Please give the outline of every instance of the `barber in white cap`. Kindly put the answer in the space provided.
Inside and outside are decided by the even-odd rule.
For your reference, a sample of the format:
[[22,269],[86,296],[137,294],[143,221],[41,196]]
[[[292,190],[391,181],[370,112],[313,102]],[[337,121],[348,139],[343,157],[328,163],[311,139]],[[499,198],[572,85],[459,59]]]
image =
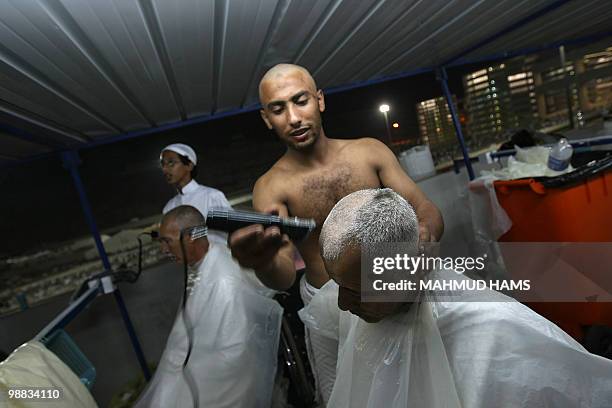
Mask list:
[[[197,157],[195,151],[189,146],[185,144],[178,143],[165,146],[160,153],[160,164],[166,181],[177,189],[177,195],[168,201],[163,210],[163,215],[181,205],[190,205],[198,209],[205,218],[209,209],[216,208],[231,208],[231,206],[223,193],[216,189],[199,184],[194,179],[197,175]],[[227,238],[226,234],[209,231],[209,240],[226,243]]]

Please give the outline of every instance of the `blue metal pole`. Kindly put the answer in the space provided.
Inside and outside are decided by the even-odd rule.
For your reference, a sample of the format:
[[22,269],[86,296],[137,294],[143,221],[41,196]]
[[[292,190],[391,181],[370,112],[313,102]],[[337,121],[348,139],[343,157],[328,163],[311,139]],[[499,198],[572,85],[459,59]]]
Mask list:
[[79,196],[81,206],[91,233],[94,239],[97,249],[105,270],[109,271],[111,270],[111,266],[100,236],[85,190],[77,167],[80,165],[80,159],[78,153],[73,150],[67,151],[61,152],[61,156],[64,167],[69,171],[71,175]]
[[[83,211],[94,240],[105,270],[110,271],[111,266],[97,227],[78,169],[80,162],[79,154],[73,150],[61,152],[61,156],[64,166],[70,173],[78,193]],[[122,297],[118,288],[114,288],[113,293],[131,341],[138,360],[147,382],[151,376],[140,344]]]
[[475,179],[474,173],[464,139],[459,119],[452,100],[452,96],[449,89],[447,80],[448,80],[447,74],[445,68],[441,67],[436,72],[436,77],[441,83],[442,87],[454,125],[456,133],[463,155],[465,164],[470,180]]
[[113,291],[113,294],[118,305],[121,314],[124,321],[131,341],[144,376],[147,382],[151,379],[151,375],[143,353],[136,333],[131,322],[129,315],[122,296],[118,288]]

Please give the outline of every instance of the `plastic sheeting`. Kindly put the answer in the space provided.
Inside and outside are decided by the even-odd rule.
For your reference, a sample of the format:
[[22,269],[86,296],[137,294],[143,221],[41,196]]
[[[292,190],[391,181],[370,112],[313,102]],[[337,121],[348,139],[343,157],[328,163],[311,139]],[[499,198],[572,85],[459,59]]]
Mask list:
[[[337,286],[333,282],[325,285],[307,308],[301,311],[301,316],[311,330],[339,337],[340,343],[336,382],[328,406],[336,408],[421,407],[435,408],[467,407],[472,408],[509,407],[602,408],[612,406],[612,361],[589,353],[584,348],[556,326],[521,304],[497,292],[487,290],[481,294],[486,302],[440,302],[434,291],[422,292],[422,302],[414,305],[409,312],[389,317],[378,323],[370,324],[347,312],[337,309]],[[439,272],[446,278],[469,279],[449,271]]]
[[[76,375],[53,353],[38,341],[30,341],[17,348],[6,360],[0,363],[0,407],[18,408],[38,407],[61,408],[93,408],[98,406],[89,392]],[[60,399],[8,399],[8,388],[39,388],[47,390],[55,389],[60,390]]]
[[186,314],[193,330],[191,355],[185,371],[183,365],[188,347],[188,339],[182,312],[178,314],[154,377],[136,407],[194,407],[193,395],[187,381],[194,386],[199,406],[205,408],[237,407],[270,408],[277,363],[277,356],[282,314],[282,307],[274,300],[266,296],[270,291],[253,284],[249,271],[242,268],[233,260],[227,246],[211,243],[210,249],[200,267],[200,281],[187,301]]
[[485,241],[492,240],[496,240],[511,228],[512,222],[505,210],[500,205],[496,195],[494,184],[495,178],[491,176],[483,176],[471,182],[469,186],[469,193],[468,198],[470,206],[473,227],[475,235],[475,239],[480,239]]
[[[338,349],[338,338],[327,334],[328,333],[321,334],[319,330],[309,330],[309,326],[305,326],[305,341],[308,357],[315,383],[315,387],[317,395],[317,403],[327,404],[333,388],[336,372]],[[310,285],[306,280],[306,276],[302,275],[300,282],[300,295],[306,307],[320,290]]]
[[547,167],[547,160],[550,148],[542,146],[523,148],[515,146],[516,158],[509,157],[507,166],[501,169],[486,171],[481,171],[481,176],[471,182],[469,186],[470,192],[469,198],[475,235],[485,240],[496,240],[511,228],[512,222],[504,209],[500,205],[495,192],[494,181],[516,179],[527,177],[549,177],[561,175],[573,171],[571,165],[565,170],[561,172],[553,171]]

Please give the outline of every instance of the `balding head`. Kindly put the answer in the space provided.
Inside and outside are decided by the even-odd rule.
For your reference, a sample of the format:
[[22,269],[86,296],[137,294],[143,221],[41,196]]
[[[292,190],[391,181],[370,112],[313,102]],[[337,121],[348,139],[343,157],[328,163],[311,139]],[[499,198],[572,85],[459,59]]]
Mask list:
[[264,102],[266,94],[264,91],[267,87],[272,86],[287,77],[296,76],[301,78],[307,85],[309,91],[316,94],[317,88],[316,83],[307,69],[301,66],[293,64],[282,63],[274,66],[267,71],[262,78],[259,85],[259,98],[262,105],[268,101]]
[[190,265],[198,262],[205,256],[209,246],[207,238],[203,237],[193,240],[188,236],[183,236],[183,242],[185,253],[184,255],[181,246],[181,231],[189,228],[203,225],[205,222],[203,215],[194,207],[186,205],[182,205],[175,208],[168,212],[162,217],[159,235],[159,239],[163,253],[170,256],[178,262],[185,262]]

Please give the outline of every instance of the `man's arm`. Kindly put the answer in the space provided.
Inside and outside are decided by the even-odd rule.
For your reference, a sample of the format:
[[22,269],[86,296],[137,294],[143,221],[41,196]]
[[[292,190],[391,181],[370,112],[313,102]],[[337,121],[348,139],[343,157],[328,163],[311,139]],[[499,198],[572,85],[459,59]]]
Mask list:
[[421,242],[440,241],[444,230],[444,223],[441,213],[434,203],[429,200],[421,190],[404,171],[394,154],[386,145],[375,139],[365,139],[363,152],[373,159],[380,179],[383,186],[391,188],[405,198],[414,208],[419,220],[419,233]]
[[[236,231],[230,235],[228,242],[233,255],[243,267],[254,269],[257,276],[264,285],[276,290],[286,290],[294,283],[296,274],[293,256],[295,250],[293,245],[286,235],[281,234],[278,227],[271,227],[265,228],[261,225],[252,225]],[[257,182],[253,191],[253,207],[257,212],[273,213],[283,217],[288,216],[288,209],[274,190],[273,186],[263,176]]]

